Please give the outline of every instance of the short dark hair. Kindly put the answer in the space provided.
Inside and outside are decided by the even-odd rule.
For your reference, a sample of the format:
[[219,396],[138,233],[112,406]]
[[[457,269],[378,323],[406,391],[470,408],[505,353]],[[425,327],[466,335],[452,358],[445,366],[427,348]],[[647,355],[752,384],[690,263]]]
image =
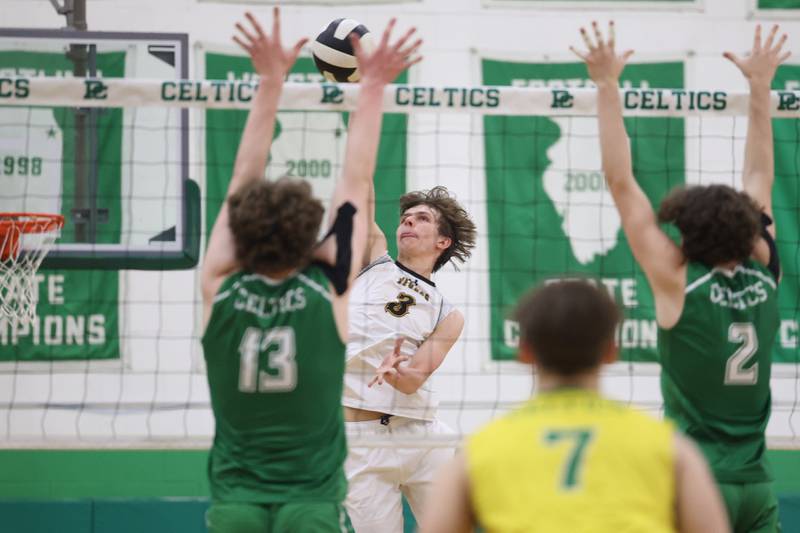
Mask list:
[[318,234],[324,211],[323,206],[319,200],[313,197],[310,185],[304,181],[282,178],[273,182],[261,180],[245,185],[228,199],[229,226],[234,238],[236,258],[246,272],[276,272],[299,267],[310,259]]
[[531,291],[520,299],[515,314],[520,327],[520,343],[531,349],[540,367],[561,376],[572,376],[589,371],[599,366],[610,343],[614,342],[615,331],[620,317],[619,309],[607,291],[599,284],[591,282],[587,279],[572,279],[547,282]]
[[658,222],[675,224],[682,237],[681,247],[686,260],[699,262],[711,267],[731,261],[745,261],[752,253],[755,241],[761,230],[761,210],[754,200],[745,192],[738,191],[726,185],[710,185],[682,187],[676,188],[662,201],[658,213]]
[[433,271],[436,272],[450,260],[456,260],[463,264],[469,257],[475,245],[476,229],[467,212],[449,192],[444,186],[437,186],[429,190],[409,192],[400,198],[400,206],[401,214],[418,205],[427,205],[437,212],[438,233],[452,240],[451,245],[441,253],[434,264]]

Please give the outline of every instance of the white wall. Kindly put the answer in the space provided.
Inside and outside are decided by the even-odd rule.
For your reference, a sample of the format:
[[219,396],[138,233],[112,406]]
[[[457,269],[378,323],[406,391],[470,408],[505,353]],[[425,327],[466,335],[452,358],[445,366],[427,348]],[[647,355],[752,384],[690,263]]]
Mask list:
[[[207,407],[208,396],[197,343],[186,340],[187,332],[198,332],[196,277],[193,272],[137,273],[123,275],[123,292],[132,300],[125,306],[122,326],[124,365],[77,363],[66,367],[49,365],[23,375],[0,374],[0,405],[10,400],[37,402],[107,402],[106,409],[63,410],[51,408],[0,411],[0,438],[33,440],[81,438],[106,442],[151,436],[178,440],[178,445],[189,445],[198,436],[203,444],[214,429]],[[480,83],[475,50],[496,56],[534,59],[573,60],[567,46],[581,44],[576,28],[593,20],[616,19],[618,44],[636,49],[638,59],[687,58],[686,86],[745,91],[746,85],[736,69],[720,57],[723,50],[744,52],[750,45],[754,23],[750,16],[750,0],[704,0],[703,11],[616,10],[612,13],[570,9],[484,9],[480,0],[424,0],[419,3],[340,7],[286,6],[283,10],[285,42],[311,34],[334,17],[354,17],[377,31],[393,16],[398,16],[401,27],[414,24],[424,39],[424,62],[411,73],[411,83],[468,85]],[[442,418],[463,433],[525,398],[532,388],[528,372],[515,365],[489,364],[487,244],[483,237],[468,268],[459,273],[445,271],[436,279],[447,296],[467,310],[465,333],[453,350],[434,381],[443,398]],[[440,117],[425,115],[411,121],[409,188],[425,188],[442,183],[465,199],[480,229],[486,227],[483,179],[480,168],[479,118],[466,116]],[[191,43],[230,45],[233,26],[246,8],[267,21],[270,7],[262,5],[224,4],[191,0],[88,0],[89,30],[189,32]],[[604,379],[604,388],[614,396],[657,412],[660,404],[657,368],[652,365],[617,365]],[[47,0],[0,0],[0,26],[54,28],[65,25]],[[793,404],[800,393],[800,382],[793,368],[777,371],[773,383],[775,410],[769,430],[772,439],[792,439]],[[701,169],[712,168],[720,153],[730,154],[730,145],[698,155]],[[800,19],[781,22],[799,54]],[[198,151],[193,149],[193,176],[200,176]],[[473,168],[463,168],[464,157],[469,157]],[[191,75],[200,75],[195,62]],[[800,415],[793,422],[800,430]],[[160,300],[167,305],[147,303]]]

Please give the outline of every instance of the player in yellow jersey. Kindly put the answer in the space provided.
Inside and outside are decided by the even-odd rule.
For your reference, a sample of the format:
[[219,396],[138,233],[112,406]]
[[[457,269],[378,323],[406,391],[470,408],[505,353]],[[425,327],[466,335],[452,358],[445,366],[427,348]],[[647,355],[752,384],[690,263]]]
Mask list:
[[488,532],[629,532],[656,533],[677,531],[711,533],[730,531],[724,508],[707,465],[696,447],[670,425],[599,395],[600,365],[616,361],[617,351],[614,334],[620,315],[609,294],[585,280],[557,281],[538,288],[521,300],[517,310],[521,336],[518,359],[535,366],[538,373],[538,394],[523,407],[484,427],[469,439],[462,454],[444,468],[435,483],[423,517],[421,531],[427,533],[471,531],[476,524]]

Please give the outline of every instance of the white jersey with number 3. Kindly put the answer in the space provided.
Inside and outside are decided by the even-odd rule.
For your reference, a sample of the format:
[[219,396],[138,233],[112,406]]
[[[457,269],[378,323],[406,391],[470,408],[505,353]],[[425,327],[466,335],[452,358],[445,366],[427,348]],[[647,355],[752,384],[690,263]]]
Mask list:
[[438,403],[433,392],[424,385],[412,394],[402,393],[387,383],[367,387],[384,358],[393,351],[396,338],[401,336],[405,339],[399,351],[411,359],[401,365],[410,364],[419,346],[427,339],[437,326],[453,309],[444,299],[433,282],[413,272],[386,254],[365,267],[353,284],[349,306],[349,340],[346,353],[347,360],[343,402],[345,406],[422,420],[434,420]]

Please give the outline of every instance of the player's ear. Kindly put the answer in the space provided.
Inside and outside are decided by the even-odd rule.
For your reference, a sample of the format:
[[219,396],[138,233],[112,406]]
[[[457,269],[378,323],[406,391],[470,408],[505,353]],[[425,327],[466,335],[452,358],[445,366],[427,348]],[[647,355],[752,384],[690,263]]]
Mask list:
[[602,361],[603,364],[612,364],[618,360],[618,347],[615,341],[613,339],[608,342],[603,354]]
[[448,249],[451,245],[452,243],[452,239],[448,237],[440,236],[437,241],[437,248],[443,251],[444,250]]
[[520,342],[517,354],[517,360],[525,364],[535,364],[536,360],[532,350],[528,345],[520,340]]

